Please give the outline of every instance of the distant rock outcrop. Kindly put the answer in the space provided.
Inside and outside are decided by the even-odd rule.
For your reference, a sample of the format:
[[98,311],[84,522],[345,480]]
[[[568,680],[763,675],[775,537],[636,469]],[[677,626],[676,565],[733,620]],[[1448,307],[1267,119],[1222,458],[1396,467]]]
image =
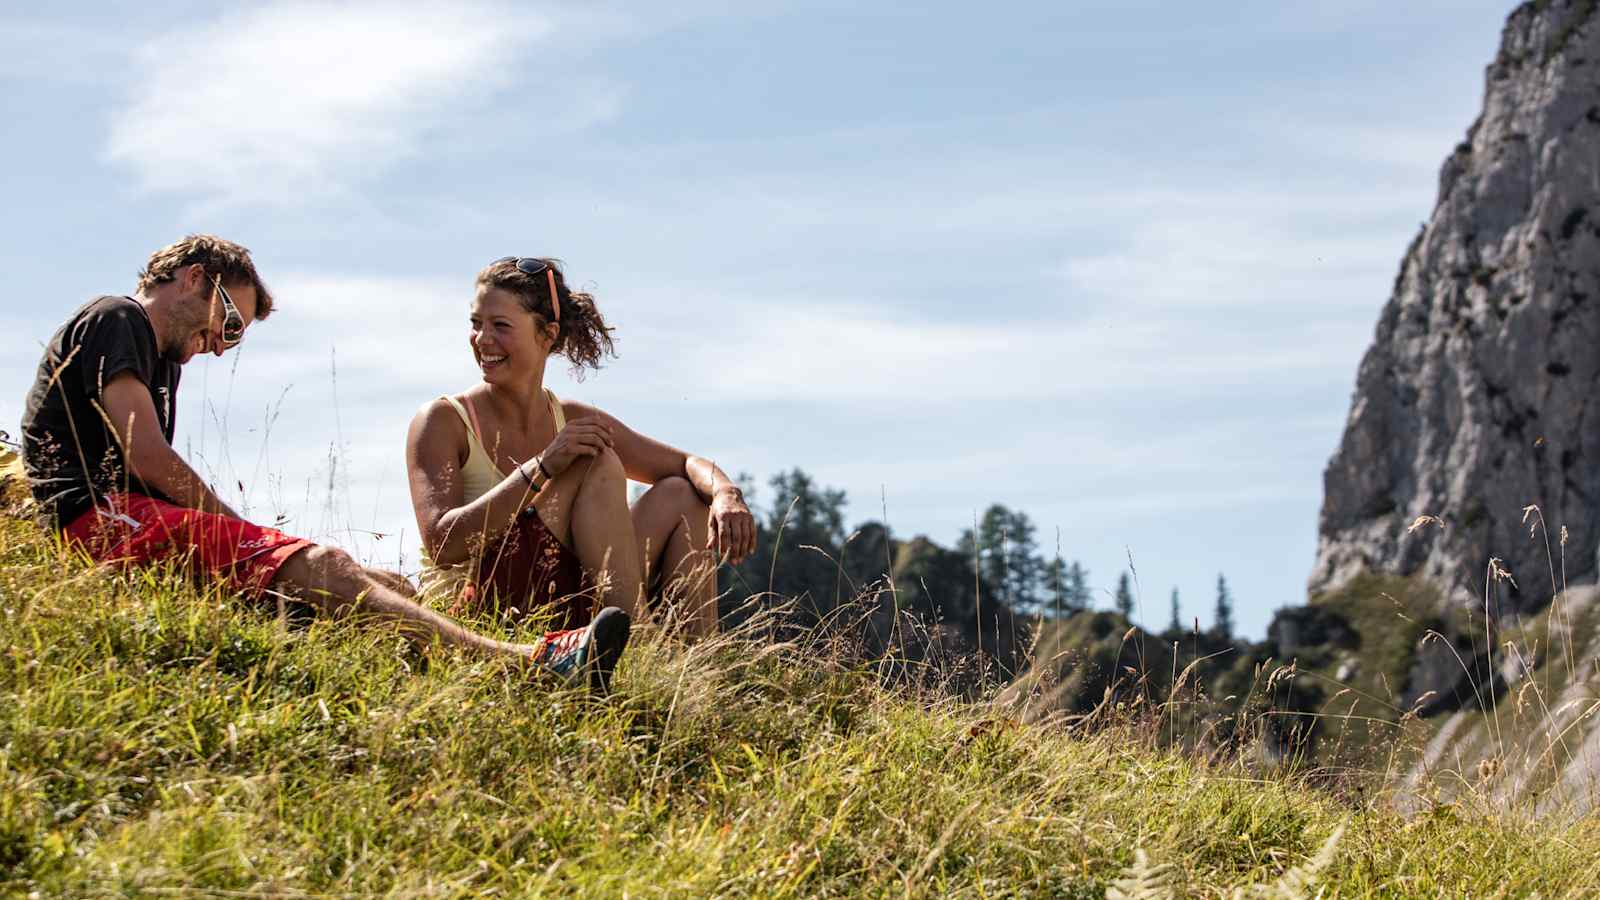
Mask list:
[[[1337,588],[1362,571],[1421,576],[1459,598],[1466,591],[1482,602],[1488,560],[1499,556],[1517,581],[1501,595],[1511,610],[1535,609],[1550,601],[1552,567],[1561,579],[1561,529],[1565,526],[1564,575],[1573,582],[1594,578],[1600,530],[1600,141],[1600,23],[1595,0],[1543,0],[1523,4],[1509,16],[1497,56],[1487,70],[1483,112],[1442,167],[1436,209],[1406,253],[1372,345],[1361,364],[1346,432],[1326,471],[1318,556],[1308,585],[1313,594]],[[1555,565],[1548,565],[1543,533],[1530,537],[1523,510],[1536,503],[1543,512]],[[1406,528],[1421,515],[1443,516],[1448,527]]]

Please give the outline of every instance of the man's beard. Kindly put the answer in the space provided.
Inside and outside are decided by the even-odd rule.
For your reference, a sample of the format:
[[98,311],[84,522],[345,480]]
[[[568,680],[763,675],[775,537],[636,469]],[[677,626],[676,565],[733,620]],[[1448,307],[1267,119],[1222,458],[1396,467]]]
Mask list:
[[166,346],[161,348],[162,355],[172,362],[179,363],[183,361],[186,348],[196,332],[208,326],[210,321],[210,311],[206,296],[202,294],[188,299],[175,314]]

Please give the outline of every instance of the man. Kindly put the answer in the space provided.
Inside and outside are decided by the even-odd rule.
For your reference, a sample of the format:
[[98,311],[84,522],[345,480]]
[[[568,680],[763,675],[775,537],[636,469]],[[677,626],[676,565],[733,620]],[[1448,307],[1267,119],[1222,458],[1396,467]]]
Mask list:
[[102,296],[80,307],[50,339],[27,399],[23,423],[23,456],[33,496],[65,538],[102,562],[144,563],[176,559],[202,577],[217,578],[252,600],[270,590],[300,599],[325,616],[360,615],[365,622],[392,627],[424,647],[439,644],[489,656],[509,656],[571,677],[587,671],[592,689],[604,691],[628,638],[629,622],[622,610],[606,609],[585,629],[550,633],[534,645],[511,644],[481,636],[415,602],[410,584],[400,576],[363,567],[344,552],[241,520],[172,448],[175,406],[181,366],[202,352],[220,355],[240,342],[253,322],[269,317],[274,304],[245,247],[213,236],[196,234],[155,252],[141,273],[134,297]]

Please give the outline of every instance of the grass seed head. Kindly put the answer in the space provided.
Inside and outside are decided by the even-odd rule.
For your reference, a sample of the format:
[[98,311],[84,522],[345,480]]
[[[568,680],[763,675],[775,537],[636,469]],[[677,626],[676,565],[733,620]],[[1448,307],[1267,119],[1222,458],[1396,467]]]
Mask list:
[[1420,515],[1413,521],[1407,529],[1407,535],[1412,534],[1429,525],[1437,526],[1441,530],[1445,530],[1447,526],[1446,522],[1440,517],[1431,515]]

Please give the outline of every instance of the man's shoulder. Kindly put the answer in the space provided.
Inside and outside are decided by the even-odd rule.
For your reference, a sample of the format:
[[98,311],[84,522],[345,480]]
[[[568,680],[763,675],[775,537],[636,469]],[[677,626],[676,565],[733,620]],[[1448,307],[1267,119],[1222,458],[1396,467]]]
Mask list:
[[128,296],[103,295],[94,298],[85,303],[74,312],[71,321],[87,323],[96,323],[106,321],[130,321],[145,322],[147,316],[140,304]]
[[62,343],[62,349],[91,340],[99,333],[110,331],[125,334],[131,331],[137,333],[153,332],[148,323],[148,316],[138,302],[126,296],[105,295],[94,298],[82,304],[65,320],[57,334],[56,340]]
[[125,295],[101,295],[91,299],[84,304],[82,308],[86,310],[92,309],[125,313],[138,313],[143,311],[137,300]]
[[156,352],[156,336],[153,325],[141,304],[127,296],[107,296],[96,298],[83,305],[65,325],[66,333],[60,349],[64,352],[80,344],[85,351],[118,355],[128,354],[155,362]]

